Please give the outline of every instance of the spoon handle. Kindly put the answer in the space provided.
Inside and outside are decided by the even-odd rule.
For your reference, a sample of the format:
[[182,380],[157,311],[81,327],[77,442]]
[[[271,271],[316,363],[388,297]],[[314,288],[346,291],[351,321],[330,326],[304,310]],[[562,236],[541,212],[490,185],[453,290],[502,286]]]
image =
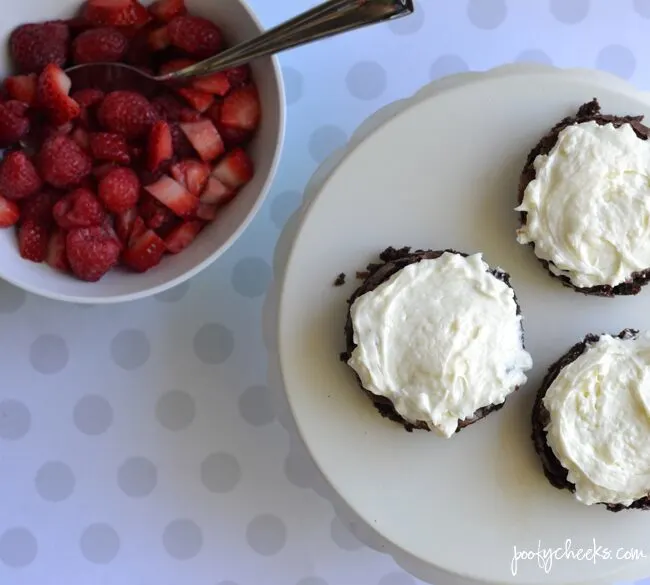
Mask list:
[[376,23],[409,15],[414,12],[413,0],[328,0],[250,40],[235,46],[212,57],[186,68],[158,78],[162,81],[174,81],[192,77],[203,76],[245,64],[255,59],[273,54],[302,45]]

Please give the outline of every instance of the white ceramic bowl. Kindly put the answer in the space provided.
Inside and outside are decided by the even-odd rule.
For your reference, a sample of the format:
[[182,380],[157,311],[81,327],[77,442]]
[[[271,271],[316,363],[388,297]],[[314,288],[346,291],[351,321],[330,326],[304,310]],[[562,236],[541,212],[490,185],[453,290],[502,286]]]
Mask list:
[[[285,120],[285,99],[281,70],[276,57],[252,62],[253,75],[260,91],[263,113],[262,121],[257,135],[249,150],[256,169],[255,177],[224,210],[218,219],[204,230],[193,244],[179,255],[165,257],[159,266],[142,275],[113,270],[98,283],[86,283],[51,269],[46,264],[36,264],[22,259],[18,252],[15,229],[0,229],[0,277],[20,288],[42,296],[62,301],[94,304],[124,302],[149,296],[173,287],[192,277],[207,267],[226,251],[245,230],[261,206],[274,178],[284,140]],[[263,31],[262,25],[244,0],[186,0],[187,7],[194,14],[211,19],[221,27],[228,42],[232,44],[251,38]],[[9,32],[19,24],[71,17],[78,9],[82,0],[31,0],[12,3],[12,9],[5,12],[0,20],[0,37],[5,48],[0,73],[4,78],[9,70],[9,60],[6,48]]]

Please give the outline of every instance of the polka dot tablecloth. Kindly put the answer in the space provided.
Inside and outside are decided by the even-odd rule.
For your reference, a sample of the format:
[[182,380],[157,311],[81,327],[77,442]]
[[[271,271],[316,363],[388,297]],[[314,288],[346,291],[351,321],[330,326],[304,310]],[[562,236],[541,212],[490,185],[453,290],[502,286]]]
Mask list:
[[[391,558],[367,547],[338,519],[331,504],[312,488],[315,469],[301,446],[278,421],[273,394],[267,386],[267,357],[262,334],[262,305],[271,280],[273,248],[285,223],[301,203],[303,189],[317,166],[346,141],[356,127],[380,107],[411,94],[431,80],[460,71],[486,69],[506,62],[523,61],[602,68],[650,90],[650,0],[419,0],[415,16],[292,51],[282,56],[288,103],[288,132],[283,162],[268,201],[240,241],[211,268],[187,284],[148,300],[112,307],[89,307],[61,304],[30,296],[0,281],[0,585],[368,585],[413,585],[420,582],[400,569]],[[313,4],[307,0],[251,0],[265,24],[272,25]]]

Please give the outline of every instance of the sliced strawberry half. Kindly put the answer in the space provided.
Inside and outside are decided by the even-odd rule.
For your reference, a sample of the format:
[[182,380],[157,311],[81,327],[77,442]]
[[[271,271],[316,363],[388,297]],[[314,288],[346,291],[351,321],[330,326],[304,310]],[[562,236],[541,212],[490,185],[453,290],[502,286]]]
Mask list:
[[165,121],[160,120],[153,125],[148,141],[147,160],[148,169],[152,172],[156,171],[165,163],[171,160],[174,154],[172,136],[169,124]]
[[254,172],[253,162],[244,150],[240,148],[235,148],[230,152],[217,164],[213,170],[212,175],[232,189],[236,189],[244,185],[252,179]]
[[66,234],[62,229],[57,229],[52,232],[48,243],[47,252],[45,260],[48,265],[54,269],[64,272],[70,272],[70,267],[67,255],[66,244]]
[[209,162],[212,161],[222,154],[225,150],[224,144],[214,124],[209,119],[196,122],[188,123],[182,123],[180,126],[183,132],[186,136],[203,161]]
[[201,203],[213,205],[223,205],[229,202],[235,195],[235,190],[230,188],[217,178],[211,175],[204,190],[201,194],[200,199]]
[[209,93],[190,88],[180,88],[177,93],[184,98],[194,109],[201,113],[206,112],[211,107],[214,102],[214,96]]
[[192,220],[183,223],[171,231],[164,240],[167,251],[173,254],[179,253],[190,245],[203,228],[204,224],[202,221]]
[[13,201],[11,201],[0,195],[0,228],[5,228],[10,227],[16,224],[20,217],[20,211],[18,205]]
[[71,87],[71,80],[63,70],[57,65],[50,63],[44,70],[39,77],[37,86],[38,102],[45,108],[52,123],[58,126],[62,125],[78,117],[81,112],[81,108],[78,103],[68,95]]
[[126,245],[128,244],[135,222],[138,217],[137,208],[134,207],[114,216],[114,228],[117,235],[121,242]]
[[261,108],[258,91],[254,85],[248,85],[243,87],[235,89],[224,99],[221,110],[221,123],[225,126],[251,131],[255,130],[259,124],[261,116]]
[[231,90],[231,85],[227,75],[223,72],[217,72],[217,73],[195,79],[192,83],[192,86],[197,90],[219,96],[224,96]]
[[169,22],[178,16],[185,15],[187,11],[184,0],[158,0],[149,6],[149,11],[153,17],[162,22]]
[[159,264],[166,250],[165,241],[152,230],[147,230],[136,238],[132,238],[131,245],[122,253],[122,261],[128,267],[137,272],[145,272]]
[[37,95],[37,82],[38,78],[36,74],[29,74],[27,75],[19,75],[7,78],[4,83],[4,86],[7,93],[11,98],[29,105],[34,105]]
[[173,178],[187,188],[189,192],[198,197],[203,192],[210,177],[211,168],[206,163],[192,159],[185,159],[172,166],[170,170]]
[[154,183],[145,187],[146,191],[150,193],[153,197],[180,217],[189,217],[193,215],[199,204],[199,199],[193,195],[184,187],[178,182],[166,175]]
[[149,229],[146,224],[142,217],[137,216],[133,224],[128,240],[127,247],[133,247],[139,238]]

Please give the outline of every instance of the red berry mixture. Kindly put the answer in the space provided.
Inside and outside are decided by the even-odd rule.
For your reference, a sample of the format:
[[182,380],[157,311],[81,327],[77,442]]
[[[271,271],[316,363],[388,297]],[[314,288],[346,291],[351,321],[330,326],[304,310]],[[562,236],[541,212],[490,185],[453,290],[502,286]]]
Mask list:
[[87,0],[74,20],[23,24],[12,32],[8,41],[15,72],[0,86],[0,149],[6,149],[0,163],[0,229],[15,229],[21,257],[88,282],[96,282],[117,265],[138,274],[156,267],[166,255],[181,254],[252,178],[255,170],[246,148],[256,132],[262,115],[259,96],[248,65],[195,80],[182,87],[161,87],[158,95],[142,95],[135,87],[104,92],[101,82],[93,81],[90,87],[73,87],[65,68],[78,64],[122,61],[159,73],[170,73],[226,49],[219,25],[188,12],[184,0],[157,0],[146,7],[137,0]]

